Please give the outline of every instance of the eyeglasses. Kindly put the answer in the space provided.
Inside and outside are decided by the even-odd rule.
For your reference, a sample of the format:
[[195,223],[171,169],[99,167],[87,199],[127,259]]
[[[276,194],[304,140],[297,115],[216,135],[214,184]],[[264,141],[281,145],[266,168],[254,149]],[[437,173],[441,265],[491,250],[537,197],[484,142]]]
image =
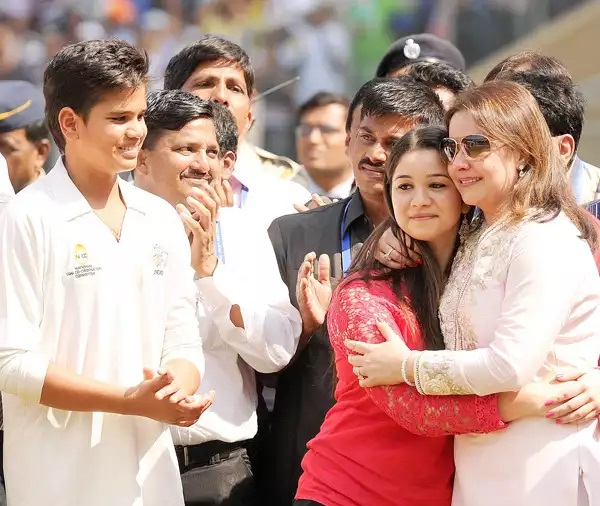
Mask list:
[[316,124],[317,125],[303,124],[299,124],[296,128],[296,132],[298,136],[306,137],[310,136],[314,129],[318,130],[321,135],[325,136],[340,132],[342,131],[338,128],[326,125]]
[[443,154],[450,164],[452,163],[456,157],[461,147],[462,148],[466,156],[471,159],[476,159],[489,152],[492,148],[491,142],[486,136],[478,134],[474,134],[466,136],[461,139],[446,138],[442,139],[440,147]]

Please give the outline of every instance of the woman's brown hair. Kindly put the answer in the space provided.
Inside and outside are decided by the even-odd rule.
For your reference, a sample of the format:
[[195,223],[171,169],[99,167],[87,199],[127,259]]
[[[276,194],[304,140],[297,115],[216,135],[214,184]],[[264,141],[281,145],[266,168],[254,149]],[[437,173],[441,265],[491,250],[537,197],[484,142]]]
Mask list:
[[462,93],[447,113],[448,124],[457,112],[467,111],[484,134],[494,141],[499,142],[518,155],[525,165],[523,171],[500,212],[500,219],[509,224],[516,224],[526,218],[541,222],[553,220],[561,211],[565,213],[581,232],[581,236],[595,249],[597,242],[597,233],[589,214],[578,205],[572,192],[567,177],[567,172],[554,147],[549,129],[533,96],[521,85],[506,81],[492,81]]
[[[349,278],[353,273],[352,279],[358,278],[365,281],[376,280],[391,280],[393,289],[400,303],[404,305],[407,315],[416,317],[427,349],[433,350],[444,349],[444,343],[439,324],[438,309],[447,272],[442,271],[427,243],[413,239],[403,232],[394,218],[391,194],[391,184],[398,165],[404,155],[417,150],[433,150],[440,154],[440,141],[447,136],[447,131],[443,128],[431,126],[414,129],[406,134],[394,144],[386,164],[385,179],[385,198],[389,213],[389,217],[377,227],[369,237],[354,260],[348,273]],[[422,265],[416,267],[395,270],[387,268],[375,258],[375,252],[380,238],[389,227],[404,249],[403,255],[408,258],[408,250],[417,245],[421,254]],[[446,163],[440,155],[441,163]]]

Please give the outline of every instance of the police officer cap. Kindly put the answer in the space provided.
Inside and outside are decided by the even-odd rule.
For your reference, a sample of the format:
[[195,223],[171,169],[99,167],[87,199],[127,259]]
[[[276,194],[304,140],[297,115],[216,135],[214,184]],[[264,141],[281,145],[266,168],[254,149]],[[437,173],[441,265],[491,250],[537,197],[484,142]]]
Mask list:
[[448,64],[461,71],[465,71],[465,61],[461,52],[451,43],[434,35],[426,33],[421,33],[407,36],[398,40],[391,45],[379,64],[376,73],[376,77],[384,77],[390,73],[412,63],[424,61],[440,62]]
[[31,124],[45,119],[45,102],[42,93],[31,83],[24,81],[2,80],[0,83],[0,133],[3,133],[24,128]]

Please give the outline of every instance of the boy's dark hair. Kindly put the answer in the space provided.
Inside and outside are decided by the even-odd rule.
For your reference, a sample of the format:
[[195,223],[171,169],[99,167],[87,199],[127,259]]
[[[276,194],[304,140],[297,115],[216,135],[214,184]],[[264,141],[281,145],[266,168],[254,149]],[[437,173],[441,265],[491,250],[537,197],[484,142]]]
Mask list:
[[437,88],[442,87],[451,91],[456,95],[474,86],[474,81],[465,73],[449,65],[438,62],[417,62],[406,67],[406,73],[402,75],[409,76],[435,90]]
[[102,98],[106,93],[118,90],[131,89],[146,85],[149,60],[146,53],[121,40],[113,39],[109,40],[90,40],[66,46],[49,62],[44,74],[44,93],[46,105],[46,116],[49,129],[59,150],[64,153],[65,141],[58,122],[58,115],[62,108],[69,107],[85,120],[91,110]]
[[503,74],[511,73],[517,71],[530,71],[543,72],[548,75],[557,76],[563,75],[570,76],[567,70],[559,60],[553,57],[534,51],[524,51],[507,57],[490,70],[484,80],[484,83],[490,81],[500,79],[504,79]]
[[334,104],[338,104],[348,109],[350,102],[347,97],[341,94],[322,91],[324,92],[318,92],[306,101],[298,108],[297,121],[299,123],[303,115],[312,110]]
[[387,115],[400,115],[404,121],[412,127],[423,125],[445,126],[445,114],[444,109],[436,93],[425,85],[408,76],[402,76],[397,78],[378,78],[365,90],[362,102],[361,119],[367,116],[381,117]]
[[181,89],[185,83],[200,64],[207,62],[225,61],[240,67],[243,72],[249,97],[253,94],[255,77],[249,56],[240,46],[224,38],[212,35],[206,35],[183,49],[170,59],[165,72],[164,81],[164,89]]
[[575,149],[579,144],[584,123],[585,101],[583,94],[568,75],[550,74],[544,71],[528,71],[503,72],[497,80],[504,80],[518,83],[527,89],[535,99],[547,123],[552,136],[564,135],[568,134],[572,136],[575,142]]
[[236,152],[237,144],[237,134],[234,118],[227,108],[214,102],[203,100],[189,93],[178,90],[163,90],[149,93],[147,99],[147,108],[145,119],[148,132],[143,145],[143,149],[153,149],[157,141],[165,131],[179,131],[192,121],[202,118],[210,119],[214,123],[217,141],[221,156],[228,151]]
[[34,144],[43,140],[51,141],[51,136],[47,125],[45,120],[40,120],[29,124],[25,127],[25,131],[26,139],[30,142]]

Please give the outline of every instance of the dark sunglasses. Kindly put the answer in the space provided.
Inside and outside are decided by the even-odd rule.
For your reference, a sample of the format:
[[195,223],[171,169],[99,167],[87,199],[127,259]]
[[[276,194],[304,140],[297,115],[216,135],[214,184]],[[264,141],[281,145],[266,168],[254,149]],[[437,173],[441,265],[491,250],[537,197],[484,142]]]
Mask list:
[[492,148],[490,140],[483,135],[475,134],[466,136],[461,139],[445,138],[441,140],[441,152],[450,164],[453,162],[461,147],[462,148],[466,156],[471,159],[476,159],[489,152]]

